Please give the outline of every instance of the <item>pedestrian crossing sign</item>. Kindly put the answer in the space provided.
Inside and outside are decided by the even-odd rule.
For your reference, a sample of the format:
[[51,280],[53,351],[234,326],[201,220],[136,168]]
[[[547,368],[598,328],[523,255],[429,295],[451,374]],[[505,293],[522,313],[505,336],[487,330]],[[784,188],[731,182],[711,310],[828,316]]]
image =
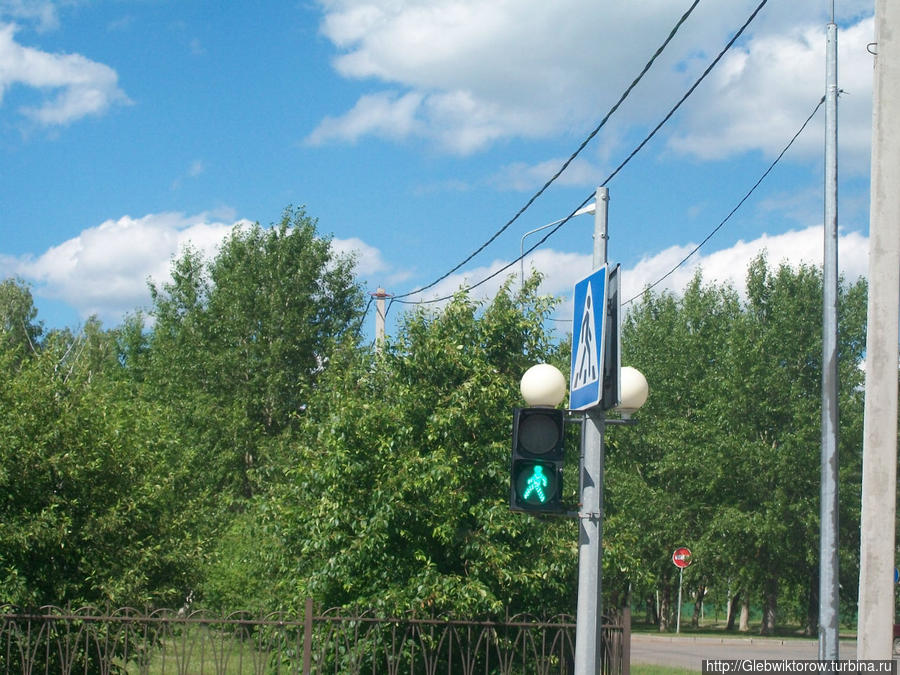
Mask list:
[[606,314],[607,294],[607,267],[603,266],[574,285],[574,316],[571,353],[570,392],[569,408],[575,410],[585,410],[599,405],[602,395],[604,344],[604,319]]

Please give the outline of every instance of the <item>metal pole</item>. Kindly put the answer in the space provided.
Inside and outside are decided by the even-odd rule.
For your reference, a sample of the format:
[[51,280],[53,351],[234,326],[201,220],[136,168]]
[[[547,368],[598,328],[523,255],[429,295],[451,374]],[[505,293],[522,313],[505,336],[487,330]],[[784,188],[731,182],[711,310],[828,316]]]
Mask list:
[[[604,411],[598,407],[587,412],[583,439],[583,462],[581,508],[579,515],[579,553],[578,592],[576,620],[575,675],[596,675],[601,669],[602,612],[601,553],[603,488],[604,438]],[[608,189],[604,187],[598,187],[596,195],[593,259],[593,270],[599,269],[606,263],[607,241]]]
[[683,568],[679,567],[679,581],[678,598],[676,610],[676,633],[680,633],[681,614],[682,596]]
[[857,659],[891,659],[894,594],[893,581],[896,503],[898,380],[898,327],[900,299],[900,195],[896,192],[900,179],[900,84],[900,4],[894,0],[875,0],[875,64],[873,88],[873,110],[870,209],[868,298],[862,492],[861,535]]
[[595,222],[593,246],[593,270],[598,269],[607,263],[608,259],[607,255],[608,231],[608,209],[609,195],[608,188],[599,186],[596,190],[594,208]]
[[838,287],[837,147],[837,27],[833,22],[827,25],[826,54],[825,167],[824,209],[823,319],[820,518],[820,531],[819,648],[819,660],[834,661],[838,660],[838,618],[839,596],[838,573],[838,397],[837,307]]
[[[524,259],[525,255],[524,248],[524,241],[530,235],[561,223],[568,218],[563,218],[531,230],[522,235],[520,242],[520,255],[519,259],[520,265],[520,275],[521,285],[524,286]],[[595,213],[595,204],[588,204],[588,205],[574,212],[568,219],[586,214]]]

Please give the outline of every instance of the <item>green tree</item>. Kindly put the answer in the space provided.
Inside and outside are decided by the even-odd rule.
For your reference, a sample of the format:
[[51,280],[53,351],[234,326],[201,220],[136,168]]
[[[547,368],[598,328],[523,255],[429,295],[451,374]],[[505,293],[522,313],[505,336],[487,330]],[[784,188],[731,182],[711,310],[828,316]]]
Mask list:
[[[194,454],[188,461],[199,472],[210,496],[228,507],[248,498],[260,487],[260,471],[268,465],[261,439],[276,436],[290,426],[306,404],[316,378],[327,363],[334,343],[358,330],[362,296],[352,276],[353,259],[335,254],[328,239],[317,236],[315,222],[301,209],[287,209],[278,225],[265,229],[257,225],[235,227],[213,260],[207,261],[190,248],[173,262],[171,283],[151,287],[155,325],[150,339],[147,378],[162,399],[176,406],[178,430]],[[131,343],[141,354],[140,340]]]
[[646,596],[659,589],[661,604],[660,628],[664,631],[675,618],[678,573],[671,560],[672,551],[679,546],[689,546],[695,555],[695,562],[687,575],[688,581],[708,575],[713,561],[706,551],[704,533],[721,500],[716,471],[727,472],[718,438],[716,416],[711,413],[713,403],[720,394],[728,336],[740,311],[738,298],[731,289],[703,285],[699,276],[691,282],[680,299],[672,294],[648,295],[627,315],[622,334],[623,361],[640,369],[650,382],[651,394],[635,428],[611,428],[609,432],[606,490],[606,550],[617,550],[616,561],[624,554],[628,563],[603,568],[610,583],[633,584],[634,592]]
[[36,322],[37,312],[30,289],[26,283],[20,280],[10,278],[0,282],[0,352],[17,351],[16,361],[21,361],[26,355],[35,353],[40,345],[40,339],[44,329],[40,322]]
[[[685,580],[703,589],[713,583],[755,596],[764,609],[763,632],[773,630],[779,594],[801,599],[790,610],[813,631],[817,588],[820,466],[821,354],[821,272],[808,266],[771,268],[761,256],[748,269],[748,298],[741,303],[732,289],[703,286],[698,276],[681,297],[648,294],[626,319],[623,337],[625,359],[643,371],[651,384],[651,398],[641,415],[642,425],[631,433],[619,433],[609,463],[609,527],[612,537],[637,542],[649,573],[644,575],[643,592],[659,587],[664,598],[670,595],[675,571],[661,542],[690,545],[696,556]],[[840,335],[841,385],[842,511],[853,514],[853,477],[858,471],[861,407],[859,366],[864,349],[864,282],[842,286]],[[844,539],[842,549],[853,543]]]
[[534,295],[536,280],[516,297],[506,288],[484,308],[459,295],[439,312],[416,311],[406,316],[396,338],[387,342],[380,356],[354,350],[340,353],[326,370],[309,405],[296,457],[267,512],[281,521],[280,531],[296,583],[294,597],[310,594],[327,607],[358,603],[388,611],[453,612],[469,616],[491,611],[547,613],[573,610],[577,535],[574,522],[566,519],[540,519],[510,512],[508,503],[511,412],[519,402],[518,383],[526,368],[538,361],[559,361],[559,349],[544,327],[552,303]]
[[[763,256],[752,263],[748,272],[748,300],[732,345],[727,384],[728,399],[719,406],[727,438],[732,440],[734,488],[745,486],[744,493],[733,504],[743,515],[744,526],[738,530],[755,558],[751,580],[762,590],[763,632],[773,631],[780,590],[791,590],[787,597],[806,598],[792,609],[811,635],[816,632],[818,593],[818,553],[821,426],[822,334],[822,271],[805,265],[795,269],[783,265],[770,270]],[[852,286],[842,285],[839,301],[841,320],[839,338],[842,449],[841,462],[850,473],[859,465],[861,405],[860,388],[865,328],[865,283],[859,282]],[[845,483],[844,509],[855,489]],[[841,549],[852,542],[844,540]]]
[[165,410],[136,398],[132,387],[115,372],[120,367],[115,357],[114,338],[90,320],[80,334],[60,330],[47,336],[40,351],[21,363],[13,351],[0,352],[0,593],[4,601],[22,605],[85,603],[140,606],[150,602],[170,603],[182,594],[194,552],[186,512],[178,498],[177,444]]

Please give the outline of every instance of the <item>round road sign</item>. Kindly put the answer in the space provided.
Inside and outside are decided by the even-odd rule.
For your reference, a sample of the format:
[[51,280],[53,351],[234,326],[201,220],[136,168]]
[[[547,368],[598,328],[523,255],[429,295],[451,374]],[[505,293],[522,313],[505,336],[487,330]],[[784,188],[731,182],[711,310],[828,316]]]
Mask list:
[[685,547],[680,547],[673,552],[672,559],[673,563],[678,567],[683,569],[689,566],[692,561],[692,555],[690,550]]

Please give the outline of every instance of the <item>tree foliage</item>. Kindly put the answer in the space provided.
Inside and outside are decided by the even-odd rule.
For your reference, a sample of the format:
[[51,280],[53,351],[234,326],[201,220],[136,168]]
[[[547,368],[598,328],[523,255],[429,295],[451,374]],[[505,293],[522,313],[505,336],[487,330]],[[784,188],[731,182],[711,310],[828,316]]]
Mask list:
[[163,409],[134,399],[132,386],[114,372],[119,368],[112,337],[91,320],[77,336],[67,331],[51,333],[39,348],[23,359],[18,345],[0,350],[0,592],[4,601],[26,606],[51,602],[141,604],[176,600],[194,558],[188,517],[177,501],[177,485],[184,477],[179,474],[176,439]]
[[43,337],[28,287],[11,279],[0,285],[0,425],[3,495],[0,531],[0,587],[4,600],[19,603],[178,603],[201,587],[229,544],[228,532],[238,532],[251,496],[260,489],[274,460],[266,452],[281,448],[279,437],[289,434],[335,344],[357,333],[362,297],[352,275],[353,260],[337,255],[302,210],[288,210],[279,224],[266,230],[257,225],[237,228],[209,262],[190,249],[172,263],[173,282],[151,287],[154,303],[150,328],[140,314],[129,317],[119,329],[105,332],[96,320],[89,320],[79,332],[57,331]]
[[460,295],[439,312],[418,311],[407,315],[397,337],[373,360],[370,354],[350,351],[331,364],[310,403],[299,447],[275,508],[285,508],[284,538],[289,555],[297,561],[298,595],[307,593],[329,606],[361,603],[391,611],[452,611],[464,615],[503,610],[541,612],[571,610],[577,536],[572,522],[560,519],[538,520],[508,511],[510,421],[522,373],[536,361],[556,360],[560,353],[543,326],[551,306],[548,300],[534,296],[535,280],[516,297],[507,289],[482,308]]
[[[358,342],[363,306],[351,259],[338,255],[302,209],[289,209],[274,227],[237,227],[209,261],[190,248],[172,262],[172,282],[153,287],[150,319],[136,313],[112,331],[89,319],[80,330],[44,331],[25,283],[7,279],[0,287],[0,599],[16,603],[181,603],[186,595],[220,609],[297,607],[307,595],[327,606],[365,605],[388,612],[529,613],[545,616],[575,610],[578,521],[509,512],[510,426],[523,372],[538,361],[568,370],[568,344],[548,327],[554,301],[538,295],[536,276],[515,292],[508,284],[490,302],[478,303],[461,294],[439,309],[410,311],[378,352]],[[642,370],[652,393],[637,426],[607,430],[603,578],[608,604],[660,593],[663,628],[674,610],[677,579],[670,552],[686,544],[696,556],[684,579],[700,602],[706,593],[743,600],[796,617],[814,631],[818,560],[822,272],[810,267],[770,267],[763,256],[749,267],[746,297],[696,276],[682,295],[648,293],[627,313],[622,338],[624,362]],[[842,598],[853,607],[857,569],[863,358],[865,339],[865,282],[840,285],[840,462]]]
[[219,500],[232,505],[251,496],[259,487],[259,469],[267,464],[259,438],[276,436],[289,427],[306,404],[315,380],[327,361],[334,344],[358,330],[361,294],[352,276],[352,260],[335,254],[328,239],[318,236],[315,223],[302,209],[286,210],[279,224],[265,229],[257,224],[234,229],[214,259],[207,261],[189,248],[172,264],[172,281],[160,287],[152,286],[154,327],[149,346],[149,381],[161,400],[174,404],[178,412],[177,425],[195,455],[190,460],[195,469],[213,473],[206,484]]
[[29,287],[20,280],[10,278],[0,282],[0,339],[0,349],[6,354],[16,353],[15,360],[18,362],[28,354],[35,352],[43,332],[43,326],[35,321],[37,313]]
[[[697,589],[713,584],[748,593],[774,617],[778,593],[802,600],[791,609],[802,622],[815,622],[815,613],[809,611],[817,594],[821,425],[822,293],[821,271],[803,265],[797,270],[784,265],[772,270],[761,256],[748,269],[748,297],[743,301],[728,287],[705,286],[698,275],[679,299],[669,294],[647,295],[629,315],[622,335],[626,359],[646,374],[653,390],[638,430],[619,434],[609,464],[610,530],[641,547],[647,566],[635,577],[646,590],[657,586],[670,595],[676,570],[668,558],[676,546],[689,545],[697,560],[687,575]],[[860,364],[864,355],[865,283],[841,286],[840,307],[842,511],[853,514],[859,489],[851,479],[858,472],[862,405]],[[846,529],[840,548],[848,551],[855,542]]]

